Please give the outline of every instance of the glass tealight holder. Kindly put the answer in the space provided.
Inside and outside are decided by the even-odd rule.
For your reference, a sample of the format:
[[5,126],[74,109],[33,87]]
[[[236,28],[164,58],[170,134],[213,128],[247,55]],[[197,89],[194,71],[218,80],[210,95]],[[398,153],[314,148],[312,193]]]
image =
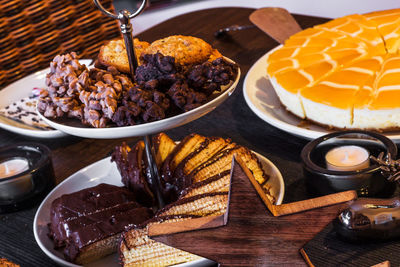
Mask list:
[[382,175],[379,166],[368,158],[368,162],[354,162],[354,167],[351,171],[345,168],[333,169],[327,161],[326,153],[341,147],[355,147],[359,150],[366,150],[370,156],[378,157],[381,152],[390,153],[392,159],[396,159],[397,155],[397,147],[391,140],[384,136],[374,132],[353,130],[355,131],[342,131],[329,134],[316,139],[307,144],[303,149],[301,153],[301,157],[303,165],[303,172],[308,191],[312,194],[317,195],[324,195],[349,190],[356,190],[359,196],[372,197],[390,197],[394,192],[396,188],[396,183],[390,182]]

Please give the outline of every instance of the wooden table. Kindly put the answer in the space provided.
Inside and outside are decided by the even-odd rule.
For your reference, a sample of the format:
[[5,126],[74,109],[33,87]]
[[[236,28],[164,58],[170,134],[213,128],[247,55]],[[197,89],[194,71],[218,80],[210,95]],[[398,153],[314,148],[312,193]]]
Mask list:
[[[176,17],[141,34],[140,39],[151,41],[173,34],[193,35],[204,39],[209,42],[226,56],[236,61],[242,70],[241,80],[233,95],[219,107],[207,115],[195,121],[167,132],[172,137],[178,140],[190,133],[195,132],[207,136],[216,136],[229,137],[236,142],[262,154],[271,160],[281,171],[285,181],[285,203],[308,198],[302,175],[300,160],[300,153],[307,140],[296,137],[273,127],[261,120],[249,109],[243,97],[242,88],[244,76],[255,61],[278,44],[256,28],[231,33],[229,37],[221,40],[215,39],[213,33],[217,30],[234,24],[243,25],[250,24],[248,17],[253,10],[241,8],[220,8],[200,11]],[[293,215],[275,218],[268,213],[264,206],[257,204],[260,210],[255,214],[266,213],[264,224],[258,225],[259,232],[254,234],[263,237],[256,247],[246,245],[246,240],[236,240],[232,235],[232,246],[239,244],[246,257],[255,257],[254,261],[246,261],[232,250],[219,252],[225,265],[253,265],[271,265],[304,266],[305,262],[299,254],[299,249],[335,217],[338,211],[338,205]],[[84,139],[75,137],[66,137],[52,140],[32,139],[2,130],[0,130],[0,146],[7,145],[23,141],[34,141],[48,146],[52,151],[53,162],[58,183],[80,169],[109,155],[114,146],[126,141],[132,145],[138,138],[107,140]],[[34,240],[32,224],[38,205],[33,208],[9,214],[0,215],[0,257],[5,257],[23,266],[51,266],[55,264],[40,249]],[[327,21],[325,19],[297,16],[297,19],[303,28]],[[252,225],[252,217],[248,215],[242,224]]]

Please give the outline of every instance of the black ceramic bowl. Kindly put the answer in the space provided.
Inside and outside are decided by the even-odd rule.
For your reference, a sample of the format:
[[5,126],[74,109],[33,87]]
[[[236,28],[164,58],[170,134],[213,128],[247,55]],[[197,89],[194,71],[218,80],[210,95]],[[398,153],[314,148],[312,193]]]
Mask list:
[[397,184],[388,182],[386,178],[382,176],[378,165],[371,162],[369,167],[361,170],[353,171],[342,171],[328,170],[325,165],[325,156],[328,151],[335,147],[346,145],[354,145],[363,147],[369,151],[370,155],[377,157],[380,152],[389,153],[394,160],[397,156],[397,147],[390,139],[380,134],[372,132],[355,130],[353,131],[343,131],[337,132],[323,136],[312,141],[305,146],[301,153],[301,157],[303,164],[303,172],[307,187],[310,193],[317,195],[323,195],[348,190],[357,190],[360,196],[386,197],[391,196],[394,192]]
[[0,163],[13,159],[19,159],[27,161],[28,165],[26,170],[15,175],[0,179],[0,213],[2,213],[16,210],[33,205],[42,199],[55,185],[55,177],[49,149],[45,146],[37,143],[19,143],[14,145],[4,147],[0,147]]

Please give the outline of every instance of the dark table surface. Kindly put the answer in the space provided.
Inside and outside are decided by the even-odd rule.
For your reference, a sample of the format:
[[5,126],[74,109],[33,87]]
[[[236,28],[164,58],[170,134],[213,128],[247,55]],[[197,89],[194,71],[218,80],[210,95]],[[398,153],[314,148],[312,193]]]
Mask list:
[[[307,140],[296,137],[271,126],[257,117],[246,104],[242,93],[244,77],[254,62],[278,44],[256,28],[232,33],[229,37],[222,40],[214,39],[213,34],[216,30],[235,24],[241,25],[250,24],[248,17],[253,10],[241,8],[225,8],[204,10],[176,17],[141,34],[139,38],[150,42],[159,38],[174,34],[193,35],[204,39],[240,65],[242,76],[234,94],[225,102],[209,114],[193,122],[166,132],[171,137],[178,140],[193,132],[208,136],[217,136],[228,137],[236,142],[264,155],[272,161],[281,171],[285,182],[285,194],[284,203],[300,200],[308,198],[302,175],[300,160],[300,153]],[[258,235],[266,236],[265,251],[260,246],[254,251],[250,245],[245,255],[259,257],[254,261],[259,265],[276,265],[301,266],[306,265],[299,253],[299,249],[335,217],[338,211],[338,206],[333,206],[298,214],[276,218],[271,216],[265,208],[265,213],[269,220],[265,222],[265,229]],[[4,130],[0,130],[0,145],[2,146],[24,141],[34,141],[46,145],[51,149],[57,184],[82,168],[109,155],[114,146],[126,140],[130,145],[140,138],[100,140],[79,138],[70,136],[57,139],[34,139],[18,135]],[[40,249],[34,239],[32,227],[33,220],[38,204],[33,207],[22,211],[0,215],[0,257],[4,257],[24,266],[51,266],[56,265]],[[224,256],[223,264],[228,265],[254,265],[249,262],[238,261],[233,251],[220,251]],[[325,19],[300,16],[295,16],[303,28],[327,21]],[[244,240],[241,247],[247,247]]]

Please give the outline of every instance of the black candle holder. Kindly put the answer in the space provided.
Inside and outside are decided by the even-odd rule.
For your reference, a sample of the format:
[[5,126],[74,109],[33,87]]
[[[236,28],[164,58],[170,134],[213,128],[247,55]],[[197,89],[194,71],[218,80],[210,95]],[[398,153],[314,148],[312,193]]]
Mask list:
[[28,167],[26,170],[9,177],[0,179],[0,213],[4,213],[18,210],[32,206],[42,200],[55,185],[55,177],[49,148],[43,145],[36,143],[21,143],[0,148],[0,163],[12,159],[25,159],[28,163]]
[[382,165],[371,159],[369,168],[353,171],[345,171],[329,170],[325,165],[325,155],[332,148],[345,145],[354,145],[362,147],[368,150],[371,156],[376,158],[382,153],[388,156],[394,161],[397,156],[397,147],[390,139],[378,133],[366,131],[353,130],[355,131],[342,131],[329,134],[316,139],[307,144],[303,149],[301,153],[301,157],[303,165],[303,172],[307,188],[311,194],[322,195],[348,190],[357,190],[359,196],[374,197],[388,197],[392,195],[396,188],[396,183],[390,182],[382,173]]

